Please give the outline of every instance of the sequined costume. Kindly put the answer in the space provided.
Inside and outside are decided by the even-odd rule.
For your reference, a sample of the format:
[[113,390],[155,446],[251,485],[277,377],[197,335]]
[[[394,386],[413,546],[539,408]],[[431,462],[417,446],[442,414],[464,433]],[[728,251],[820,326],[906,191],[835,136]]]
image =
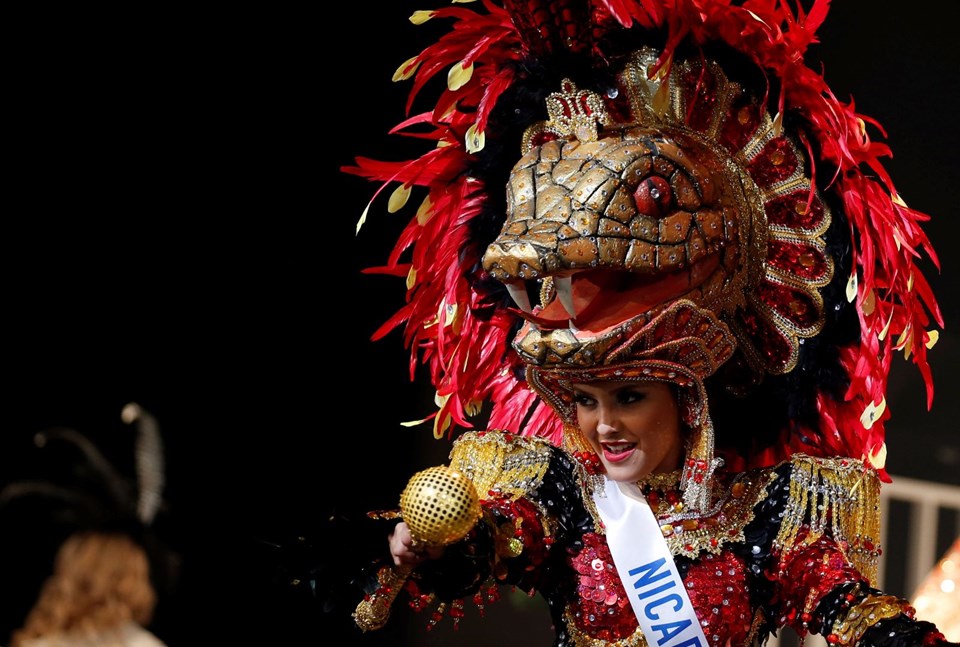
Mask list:
[[[788,626],[800,634],[823,633],[831,644],[885,645],[918,644],[939,636],[933,624],[913,619],[910,604],[871,588],[879,552],[877,498],[880,484],[874,473],[858,461],[797,456],[775,467],[734,474],[720,471],[710,507],[702,514],[685,514],[679,486],[680,473],[654,475],[642,487],[656,514],[710,644],[748,645],[761,641],[771,631]],[[550,606],[558,647],[647,645],[612,563],[601,525],[584,491],[591,479],[570,455],[545,441],[495,432],[470,432],[454,443],[450,466],[460,469],[488,492],[483,498],[484,519],[465,541],[449,548],[444,559],[424,564],[406,587],[414,608],[436,609],[440,601],[456,619],[458,605],[481,604],[504,583],[542,594]]]

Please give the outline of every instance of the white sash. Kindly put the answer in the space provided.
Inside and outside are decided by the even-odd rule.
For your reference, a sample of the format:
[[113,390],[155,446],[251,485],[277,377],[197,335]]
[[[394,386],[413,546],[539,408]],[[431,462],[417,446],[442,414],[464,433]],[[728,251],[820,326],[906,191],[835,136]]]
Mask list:
[[605,479],[605,491],[595,492],[593,497],[600,516],[605,526],[606,538],[615,566],[649,647],[707,647],[708,644],[669,549],[654,514],[637,486],[631,483],[619,483]]

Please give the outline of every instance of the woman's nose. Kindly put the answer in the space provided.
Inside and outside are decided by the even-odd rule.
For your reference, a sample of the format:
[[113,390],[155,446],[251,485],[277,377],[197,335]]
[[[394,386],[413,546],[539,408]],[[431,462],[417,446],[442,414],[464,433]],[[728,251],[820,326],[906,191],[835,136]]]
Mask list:
[[614,433],[617,429],[616,421],[612,411],[608,408],[602,406],[598,408],[598,417],[597,432],[602,435],[607,434]]
[[612,434],[616,432],[616,427],[613,425],[606,422],[600,421],[597,426],[597,432],[599,436],[604,436]]

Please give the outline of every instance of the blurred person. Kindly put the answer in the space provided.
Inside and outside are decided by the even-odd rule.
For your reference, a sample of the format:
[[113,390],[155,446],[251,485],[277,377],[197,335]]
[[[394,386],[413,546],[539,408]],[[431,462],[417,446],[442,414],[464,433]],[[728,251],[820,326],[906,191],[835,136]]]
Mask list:
[[37,458],[39,475],[10,483],[0,491],[0,514],[11,523],[19,519],[19,527],[43,528],[46,536],[59,538],[51,574],[45,578],[20,623],[11,632],[9,647],[161,647],[165,643],[149,630],[158,602],[158,585],[165,591],[175,579],[177,557],[158,538],[152,527],[163,505],[164,463],[162,440],[156,418],[133,402],[121,411],[122,421],[135,429],[134,448],[135,478],[128,478],[88,437],[70,428],[56,428],[37,433],[34,440],[42,456]]

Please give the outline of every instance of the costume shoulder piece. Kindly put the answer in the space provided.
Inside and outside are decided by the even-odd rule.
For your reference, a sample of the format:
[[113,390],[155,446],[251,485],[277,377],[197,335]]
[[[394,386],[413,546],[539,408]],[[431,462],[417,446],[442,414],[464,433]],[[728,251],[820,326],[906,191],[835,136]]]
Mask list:
[[474,485],[481,499],[486,499],[492,492],[499,496],[521,496],[537,488],[547,471],[554,447],[544,439],[519,436],[501,431],[466,432],[455,442],[450,455],[450,467],[464,473]]
[[880,525],[879,504],[880,482],[876,472],[861,461],[847,458],[823,458],[797,454],[789,462],[789,498],[781,526],[774,545],[779,550],[788,551],[796,546],[813,542],[825,535],[830,535],[845,553],[848,560],[871,582],[876,582],[879,554],[879,537]]

